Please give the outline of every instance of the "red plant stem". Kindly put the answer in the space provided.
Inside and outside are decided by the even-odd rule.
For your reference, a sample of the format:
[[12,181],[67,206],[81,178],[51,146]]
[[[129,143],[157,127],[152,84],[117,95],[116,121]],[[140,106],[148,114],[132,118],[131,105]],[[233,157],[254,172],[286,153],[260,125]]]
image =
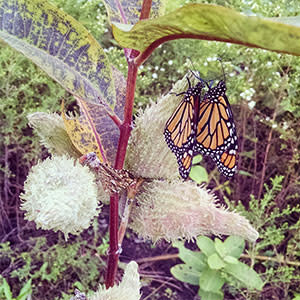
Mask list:
[[120,135],[117,154],[116,156],[115,167],[117,169],[122,169],[124,163],[128,142],[132,128],[132,115],[134,99],[136,80],[138,68],[134,63],[133,59],[128,59],[128,74],[127,79],[126,96],[126,100],[124,110],[124,121],[120,128]]
[[119,128],[120,128],[122,123],[120,119],[119,119],[117,115],[113,114],[115,115],[109,115],[109,116],[118,127]]
[[229,43],[234,44],[242,45],[253,48],[260,48],[254,44],[242,42],[238,40],[222,38],[212,37],[209,36],[192,34],[183,33],[181,34],[175,34],[167,36],[162,37],[156,40],[151,44],[142,52],[139,55],[136,59],[136,63],[138,66],[142,64],[152,53],[158,46],[168,41],[179,39],[196,39],[212,41],[217,41]]
[[106,277],[106,283],[105,281],[106,288],[112,287],[114,284],[114,282],[117,270],[119,254],[118,235],[118,202],[119,198],[118,194],[112,194],[110,197],[110,210],[109,229],[109,233],[110,245],[108,255],[108,260],[107,265],[108,265]]
[[[114,119],[120,130],[120,134],[118,146],[115,163],[115,169],[122,169],[124,164],[128,142],[132,128],[132,116],[135,90],[138,66],[133,59],[138,56],[139,52],[131,49],[131,51],[125,51],[125,56],[127,52],[131,57],[127,57],[128,67],[128,71],[126,93],[126,98],[124,110],[124,120],[122,124],[118,122],[119,120]],[[121,245],[118,244],[118,205],[119,195],[115,193],[110,195],[110,222],[109,226],[110,244],[108,255],[108,262],[107,266],[106,283],[105,281],[106,288],[112,287],[114,284],[118,263]],[[143,2],[140,19],[148,18],[150,13],[152,0],[144,0]]]
[[[128,74],[127,78],[126,99],[124,110],[124,122],[120,126],[120,135],[117,152],[115,164],[115,169],[122,169],[124,164],[126,152],[127,147],[130,134],[132,127],[132,115],[135,89],[137,73],[138,68],[134,63],[134,59],[128,58]],[[109,226],[110,244],[108,255],[106,282],[105,281],[106,288],[113,287],[117,270],[119,254],[120,254],[118,242],[118,206],[119,194],[112,194],[110,198],[110,222]]]
[[142,6],[140,17],[139,19],[141,20],[143,19],[147,19],[149,18],[152,4],[152,0],[144,0]]

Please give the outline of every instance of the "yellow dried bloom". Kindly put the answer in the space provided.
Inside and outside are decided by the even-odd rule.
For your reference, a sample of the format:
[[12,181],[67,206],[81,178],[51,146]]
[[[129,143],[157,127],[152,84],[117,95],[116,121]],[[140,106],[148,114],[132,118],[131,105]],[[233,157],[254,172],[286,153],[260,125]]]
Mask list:
[[50,114],[42,112],[37,112],[28,115],[29,124],[36,132],[40,138],[42,144],[48,149],[51,154],[60,155],[68,154],[72,157],[77,158],[81,156],[80,152],[76,148],[73,144],[66,130],[62,117],[55,113]]
[[116,285],[106,290],[103,286],[100,285],[98,291],[94,295],[89,298],[89,300],[139,300],[141,296],[140,291],[141,286],[139,278],[138,267],[137,262],[132,261],[126,266],[122,281],[119,285]]
[[[165,178],[170,179],[178,177],[178,167],[175,156],[170,150],[165,142],[163,133],[167,120],[178,105],[182,98],[170,93],[157,101],[159,102],[153,103],[142,112],[138,116],[135,121],[135,127],[132,132],[129,142],[126,159],[126,169],[130,170],[134,175],[147,178],[154,178],[152,179]],[[174,93],[178,93],[187,89],[187,82],[186,78],[184,78],[176,83],[171,92]]]
[[78,234],[83,230],[89,227],[92,219],[99,214],[97,196],[97,187],[95,183],[95,176],[86,166],[82,166],[79,162],[65,156],[54,156],[37,164],[31,169],[24,186],[25,192],[19,196],[22,200],[21,208],[26,211],[25,216],[29,221],[35,221],[37,228],[56,230],[61,230],[67,239],[69,233]]
[[247,219],[235,212],[230,212],[223,207],[217,204],[214,195],[209,192],[204,188],[191,181],[174,180],[170,182],[156,180],[150,183],[144,183],[143,187],[144,189],[136,198],[138,205],[132,209],[131,220],[130,227],[141,236],[156,241],[163,238],[169,241],[173,241],[179,238],[185,238],[190,239],[195,238],[199,235],[209,235],[213,234],[218,235],[238,235],[250,241],[255,241],[258,237],[258,233],[249,223]]

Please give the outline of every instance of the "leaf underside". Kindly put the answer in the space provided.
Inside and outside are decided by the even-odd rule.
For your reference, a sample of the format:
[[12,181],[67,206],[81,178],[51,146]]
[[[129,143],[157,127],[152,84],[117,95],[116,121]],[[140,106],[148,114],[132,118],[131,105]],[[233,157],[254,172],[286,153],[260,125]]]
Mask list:
[[39,66],[50,76],[57,81],[67,90],[74,95],[89,102],[102,106],[109,112],[113,109],[116,103],[116,98],[114,85],[111,74],[111,68],[107,58],[103,50],[98,43],[80,23],[67,14],[44,1],[40,0],[33,0],[29,1],[23,0],[0,0],[0,37],[13,48],[21,52]]
[[[80,98],[77,98],[78,105],[80,106],[80,116],[77,118],[69,118],[65,116],[64,111],[62,111],[62,114],[67,132],[75,147],[80,151],[82,155],[91,152],[95,152],[100,160],[101,161],[113,165],[115,160],[119,137],[119,129],[106,112],[103,107],[82,101]],[[126,82],[121,72],[114,68],[113,69],[113,77],[116,83],[117,104],[114,109],[114,113],[121,121],[122,119],[125,101],[125,96]]]
[[143,20],[125,30],[124,26],[120,30],[117,23],[113,24],[113,33],[115,38],[122,47],[131,48],[143,52],[150,46],[157,46],[166,41],[181,38],[190,38],[228,42],[280,52],[300,55],[300,29],[297,25],[299,24],[300,17],[286,18],[261,18],[253,16],[247,16],[228,8],[220,6],[208,4],[189,4],[166,15],[155,19]]

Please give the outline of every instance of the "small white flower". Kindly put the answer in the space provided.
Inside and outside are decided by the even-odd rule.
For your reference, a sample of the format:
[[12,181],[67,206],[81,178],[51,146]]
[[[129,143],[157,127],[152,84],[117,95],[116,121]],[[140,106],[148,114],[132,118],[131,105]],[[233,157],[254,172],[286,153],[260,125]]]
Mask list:
[[241,97],[248,101],[250,101],[251,100],[253,95],[255,94],[255,90],[252,88],[248,88],[250,89],[246,90],[240,94]]
[[287,122],[283,122],[282,128],[285,130],[289,129],[287,128],[289,127]]
[[174,64],[173,63],[173,60],[169,60],[168,63],[170,65]]
[[157,73],[153,73],[152,76],[152,78],[157,79],[158,77]]
[[255,107],[256,103],[256,102],[252,100],[252,102],[251,100],[248,104],[248,106],[250,109],[251,110]]
[[209,62],[215,61],[219,58],[215,57],[208,57],[207,60]]
[[[251,7],[252,10],[258,9],[259,8],[257,4],[258,3],[254,3]],[[253,14],[254,14],[254,13],[253,12]]]

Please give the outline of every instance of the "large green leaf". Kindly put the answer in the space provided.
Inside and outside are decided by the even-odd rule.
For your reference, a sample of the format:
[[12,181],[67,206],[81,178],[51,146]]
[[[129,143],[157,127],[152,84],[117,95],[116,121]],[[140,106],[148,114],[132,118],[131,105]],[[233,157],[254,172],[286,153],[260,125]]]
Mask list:
[[[79,98],[76,99],[80,108],[80,118],[68,118],[62,113],[66,129],[71,140],[75,147],[80,151],[82,155],[91,152],[95,152],[102,163],[103,162],[113,165],[116,157],[116,152],[120,133],[119,129],[103,108],[104,107],[84,102]],[[114,68],[113,69],[113,76],[116,86],[117,103],[114,109],[115,117],[119,119],[122,122],[124,106],[125,103],[126,81],[121,72]]]
[[222,278],[221,273],[215,270],[213,270],[209,268],[208,268],[202,272],[199,281],[200,289],[209,292],[218,292],[224,284],[225,283],[225,279]]
[[[241,255],[243,252],[245,246],[245,242],[241,237],[235,236],[230,236],[224,241],[223,245],[224,249],[223,253],[225,257],[225,255],[230,255],[238,259]],[[217,250],[218,252],[218,249]]]
[[240,262],[239,262],[235,264],[227,264],[223,270],[237,279],[244,284],[246,288],[253,289],[262,290],[262,288],[264,284],[257,273],[247,265]]
[[188,265],[190,266],[197,271],[200,272],[205,268],[206,264],[206,258],[204,254],[197,251],[192,251],[184,247],[184,245],[182,242],[176,241],[177,242],[173,242],[173,246],[178,248],[179,250],[179,258]]
[[207,257],[215,253],[216,253],[215,246],[214,242],[209,238],[205,236],[199,236],[197,239],[197,245],[199,248]]
[[116,98],[114,85],[111,74],[111,68],[107,58],[103,50],[98,43],[88,32],[83,26],[67,14],[44,1],[40,0],[0,0],[0,37],[12,47],[21,52],[35,63],[71,93],[89,102],[99,105],[103,105],[108,111],[115,106]]
[[187,282],[187,283],[195,285],[199,285],[199,278],[201,273],[199,272],[191,266],[189,265],[183,264],[179,264],[174,266],[170,269],[171,274],[177,279],[183,282]]
[[[143,0],[103,0],[111,22],[116,22],[124,24],[135,24],[139,19],[142,6]],[[153,0],[151,4],[151,13],[150,17],[155,18],[163,14],[164,8],[163,4],[163,0]]]
[[220,290],[214,293],[213,292],[209,292],[199,289],[198,294],[200,297],[200,299],[207,300],[222,300],[224,299],[224,295],[222,291]]
[[300,55],[300,28],[296,26],[299,22],[300,17],[291,19],[287,18],[278,19],[274,18],[261,18],[253,16],[246,16],[231,9],[220,6],[207,4],[189,4],[166,15],[155,19],[139,21],[136,25],[119,28],[117,23],[113,27],[113,33],[115,38],[122,47],[131,48],[144,52],[153,42],[157,46],[166,41],[181,38],[192,38],[227,42],[266,49],[274,51]]
[[225,263],[224,262],[221,258],[217,253],[213,253],[215,254],[210,255],[207,260],[208,266],[213,270],[219,270],[225,267]]

